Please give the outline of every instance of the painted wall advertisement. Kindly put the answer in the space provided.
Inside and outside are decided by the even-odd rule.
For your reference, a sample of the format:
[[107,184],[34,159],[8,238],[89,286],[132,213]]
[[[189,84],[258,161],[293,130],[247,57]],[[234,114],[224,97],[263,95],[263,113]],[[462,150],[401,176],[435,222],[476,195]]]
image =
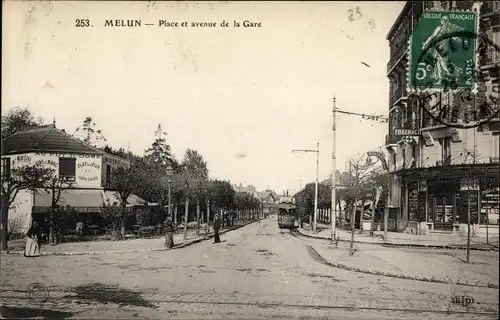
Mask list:
[[12,167],[24,164],[38,164],[55,169],[57,175],[59,172],[59,158],[75,158],[75,187],[80,188],[100,188],[102,176],[101,164],[102,160],[101,155],[85,154],[50,153],[32,153],[28,154],[11,156]]

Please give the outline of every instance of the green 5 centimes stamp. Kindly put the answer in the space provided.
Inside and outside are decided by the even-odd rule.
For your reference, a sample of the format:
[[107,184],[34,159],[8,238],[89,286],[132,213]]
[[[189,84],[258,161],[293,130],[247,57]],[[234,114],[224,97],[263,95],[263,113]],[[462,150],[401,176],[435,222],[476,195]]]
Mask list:
[[477,34],[478,19],[477,13],[473,11],[463,11],[449,12],[431,11],[423,13],[421,19],[413,31],[411,38],[410,55],[410,67],[409,88],[414,89],[426,89],[443,90],[452,87],[472,90],[475,84],[476,58],[476,39],[472,37],[463,37],[458,34],[463,33]]

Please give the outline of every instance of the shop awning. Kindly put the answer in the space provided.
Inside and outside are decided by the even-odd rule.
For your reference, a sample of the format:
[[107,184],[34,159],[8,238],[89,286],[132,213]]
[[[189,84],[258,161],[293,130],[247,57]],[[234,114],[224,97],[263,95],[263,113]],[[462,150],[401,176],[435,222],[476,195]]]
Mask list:
[[[157,203],[149,202],[145,200],[134,194],[130,194],[128,198],[127,199],[127,207],[140,206],[155,206],[159,205]],[[104,196],[104,200],[105,202],[109,201],[111,204],[115,202],[120,203],[120,197],[118,193],[116,191],[106,190],[107,191],[103,191]]]
[[[70,206],[79,212],[101,212],[101,208],[104,204],[116,202],[119,204],[120,200],[118,194],[114,191],[106,191],[98,189],[70,189],[62,191],[60,200],[58,203],[59,206]],[[33,213],[49,212],[51,206],[52,196],[51,192],[37,191],[35,194]],[[127,200],[127,207],[131,208],[135,206],[156,206],[156,203],[150,203],[139,197],[131,193]]]
[[[68,205],[74,208],[79,212],[100,212],[102,206],[104,202],[104,196],[103,191],[94,189],[90,190],[80,189],[69,189],[62,191],[58,205],[62,206],[66,206]],[[52,201],[52,196],[51,192],[35,191],[33,210],[34,213],[39,212],[46,212],[50,209]]]

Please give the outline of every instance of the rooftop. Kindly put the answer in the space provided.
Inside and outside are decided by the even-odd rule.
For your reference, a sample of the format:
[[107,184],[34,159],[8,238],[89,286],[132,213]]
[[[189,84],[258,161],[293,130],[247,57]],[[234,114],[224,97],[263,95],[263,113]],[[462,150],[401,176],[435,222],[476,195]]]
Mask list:
[[96,154],[102,154],[103,151],[91,146],[63,131],[58,129],[53,124],[30,129],[13,134],[2,141],[2,155],[33,152],[56,152],[73,153]]

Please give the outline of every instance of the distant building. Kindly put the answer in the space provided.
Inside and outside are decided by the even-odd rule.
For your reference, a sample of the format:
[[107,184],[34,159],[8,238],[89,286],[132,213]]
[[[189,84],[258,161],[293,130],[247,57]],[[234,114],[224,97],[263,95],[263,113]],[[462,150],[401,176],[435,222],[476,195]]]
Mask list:
[[[2,176],[10,174],[10,169],[20,165],[38,163],[55,169],[59,178],[71,184],[71,188],[63,191],[59,205],[65,206],[69,205],[83,215],[88,214],[91,224],[92,216],[99,213],[103,204],[108,201],[113,202],[119,202],[116,193],[108,188],[113,170],[121,166],[126,167],[130,165],[128,160],[104,152],[89,145],[58,129],[53,124],[18,132],[3,140],[1,160]],[[25,232],[28,228],[32,218],[44,220],[51,207],[51,195],[47,192],[40,190],[33,192],[22,190],[17,195],[15,202],[9,210],[9,219],[23,218]],[[146,202],[132,194],[129,198],[129,206],[141,206]]]
[[[490,223],[498,222],[499,206],[499,141],[500,121],[498,117],[482,127],[467,129],[455,129],[441,125],[420,108],[415,97],[407,92],[408,43],[412,33],[424,10],[470,10],[476,1],[407,1],[402,11],[394,23],[387,36],[390,48],[390,57],[387,66],[387,76],[390,82],[389,126],[385,144],[389,154],[388,162],[389,170],[393,176],[393,186],[390,192],[389,206],[390,226],[395,230],[416,229],[417,222],[426,222],[430,229],[451,229],[466,220],[468,197],[472,202],[472,223],[485,223],[486,217],[490,217]],[[500,1],[482,1],[480,12],[480,33],[483,33],[497,45],[500,45]],[[485,79],[482,85],[489,95],[494,87],[498,88],[498,71],[499,59],[498,54],[491,45],[479,63]],[[414,131],[412,135],[397,134],[398,129]],[[472,190],[466,190],[472,185]],[[468,177],[474,177],[473,181]]]

